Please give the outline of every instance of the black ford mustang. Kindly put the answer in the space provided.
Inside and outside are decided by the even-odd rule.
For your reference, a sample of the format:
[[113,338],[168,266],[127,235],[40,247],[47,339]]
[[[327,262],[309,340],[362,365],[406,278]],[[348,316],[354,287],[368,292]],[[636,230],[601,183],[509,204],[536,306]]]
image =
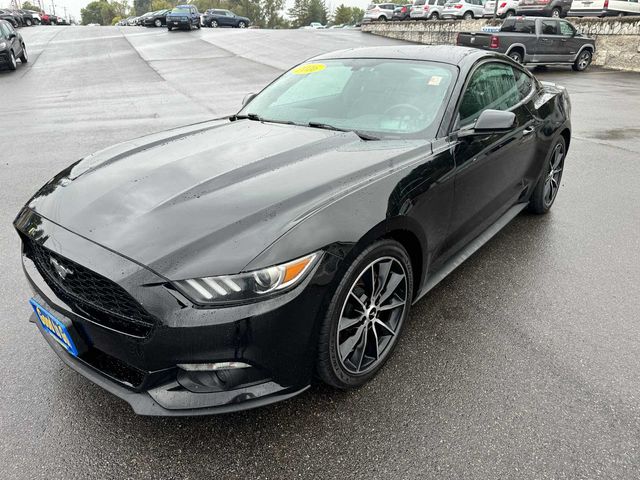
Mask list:
[[461,47],[408,46],[353,49],[319,56],[290,70],[255,96],[248,96],[241,111],[234,116],[178,128],[108,148],[75,163],[44,185],[20,212],[14,224],[22,239],[24,269],[34,291],[32,319],[64,363],[128,402],[139,414],[174,415],[213,413],[250,408],[285,399],[306,389],[315,375],[336,388],[357,388],[375,375],[393,351],[413,304],[523,209],[545,214],[555,201],[570,140],[570,102],[564,88],[541,82],[507,56]]

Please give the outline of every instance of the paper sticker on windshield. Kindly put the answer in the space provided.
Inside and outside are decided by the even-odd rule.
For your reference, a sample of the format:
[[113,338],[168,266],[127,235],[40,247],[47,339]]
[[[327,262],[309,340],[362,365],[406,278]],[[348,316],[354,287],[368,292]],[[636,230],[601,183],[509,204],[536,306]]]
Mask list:
[[305,75],[316,72],[324,70],[326,67],[326,65],[318,63],[310,64],[301,65],[293,69],[291,73],[298,75]]
[[428,85],[435,86],[439,86],[441,82],[443,77],[433,75],[435,76],[431,76],[430,80],[428,81]]

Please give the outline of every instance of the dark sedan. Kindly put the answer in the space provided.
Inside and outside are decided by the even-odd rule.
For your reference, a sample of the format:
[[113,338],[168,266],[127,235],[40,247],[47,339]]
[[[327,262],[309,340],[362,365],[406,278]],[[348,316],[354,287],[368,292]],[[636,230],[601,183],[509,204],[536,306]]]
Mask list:
[[397,6],[393,11],[392,20],[399,21],[410,20],[410,10],[413,4],[406,4],[401,6]]
[[5,20],[0,20],[0,66],[5,66],[12,70],[17,70],[17,59],[20,59],[22,64],[26,64],[28,61],[28,57],[27,50],[22,37],[15,29],[12,24]]
[[570,141],[570,101],[563,87],[537,81],[531,73],[504,55],[461,47],[395,46],[344,50],[319,56],[289,70],[256,96],[248,95],[238,115],[177,128],[108,148],[74,163],[43,186],[19,213],[14,223],[22,241],[22,262],[32,289],[33,322],[62,360],[75,370],[131,404],[136,413],[152,415],[193,415],[241,410],[283,400],[306,390],[315,375],[331,386],[347,389],[361,386],[377,373],[395,348],[413,304],[524,209],[540,214],[549,211],[556,198]]
[[217,9],[211,9],[206,11],[203,17],[203,25],[207,27],[214,27],[212,28],[222,27],[247,28],[250,24],[250,20],[246,17],[239,16],[229,10]]
[[15,28],[22,27],[22,18],[17,13],[13,11],[5,10],[0,9],[0,20],[4,20],[11,24]]
[[142,24],[147,27],[159,27],[166,26],[166,20],[167,14],[172,10],[164,9],[166,10],[161,10],[154,12],[147,16],[143,17]]

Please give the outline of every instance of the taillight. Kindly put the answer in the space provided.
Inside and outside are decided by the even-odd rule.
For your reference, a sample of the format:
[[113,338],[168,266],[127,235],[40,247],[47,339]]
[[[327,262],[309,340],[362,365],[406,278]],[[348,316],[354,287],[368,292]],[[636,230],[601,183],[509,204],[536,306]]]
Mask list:
[[428,11],[429,9],[429,5],[424,5],[423,9],[425,10],[423,11]]
[[607,9],[609,5],[609,0],[605,0],[604,5],[604,9]]
[[463,5],[461,4],[455,4],[454,7],[455,9],[459,9],[463,8]]
[[402,7],[401,10],[402,13],[406,13],[407,9],[406,7]]
[[500,8],[505,8],[507,4],[508,3],[504,2],[500,4]]
[[499,47],[499,37],[498,37],[494,35],[491,37],[490,44],[490,48],[493,49],[498,49]]

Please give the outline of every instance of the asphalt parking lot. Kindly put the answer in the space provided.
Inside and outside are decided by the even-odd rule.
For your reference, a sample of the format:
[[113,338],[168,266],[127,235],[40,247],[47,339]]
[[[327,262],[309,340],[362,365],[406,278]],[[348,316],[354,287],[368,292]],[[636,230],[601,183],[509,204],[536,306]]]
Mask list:
[[15,72],[0,71],[0,306],[0,363],[0,461],[3,478],[199,478],[286,479],[290,478],[631,479],[640,477],[640,202],[637,194],[640,174],[640,75],[594,69],[581,74],[563,68],[535,71],[540,78],[567,86],[573,101],[573,137],[557,202],[548,216],[521,215],[416,305],[398,350],[378,377],[361,390],[345,393],[318,386],[287,402],[257,410],[224,416],[162,419],[135,416],[128,405],[64,367],[28,320],[30,294],[19,263],[19,241],[10,224],[20,207],[52,174],[89,153],[131,137],[234,112],[246,93],[256,91],[288,67],[315,54],[347,47],[400,43],[354,31],[314,31],[206,30],[168,33],[165,29],[98,27],[38,27],[22,30],[32,61]]

